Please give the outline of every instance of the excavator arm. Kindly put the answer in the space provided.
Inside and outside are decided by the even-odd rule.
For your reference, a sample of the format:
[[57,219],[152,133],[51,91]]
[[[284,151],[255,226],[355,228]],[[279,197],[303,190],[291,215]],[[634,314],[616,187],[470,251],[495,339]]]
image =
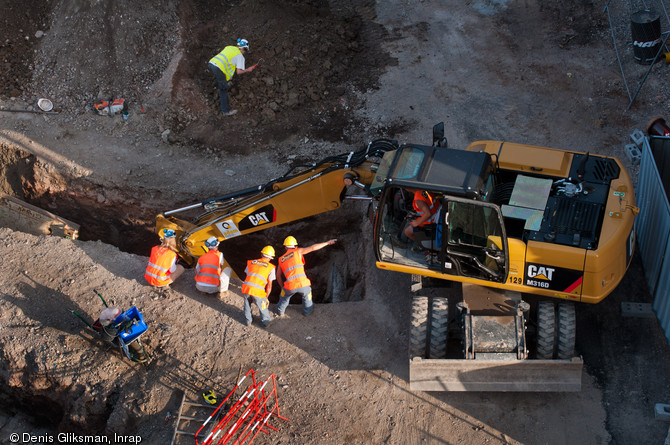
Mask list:
[[[282,176],[259,186],[241,190],[184,207],[164,212],[157,216],[156,233],[160,234],[163,229],[173,229],[177,233],[178,256],[189,265],[193,265],[207,250],[203,242],[212,236],[226,240],[297,220],[321,213],[338,209],[344,199],[371,199],[370,185],[374,179],[381,158],[386,152],[398,149],[397,141],[380,139],[372,142],[362,150],[329,157],[310,165],[295,166]],[[357,188],[365,194],[347,194],[351,186]]]

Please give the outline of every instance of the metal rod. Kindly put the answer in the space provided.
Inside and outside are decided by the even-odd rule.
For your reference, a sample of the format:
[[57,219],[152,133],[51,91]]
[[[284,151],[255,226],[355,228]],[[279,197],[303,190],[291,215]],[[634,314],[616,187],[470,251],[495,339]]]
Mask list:
[[613,41],[613,43],[617,59],[622,76],[624,83],[629,99],[631,98],[631,94],[628,85],[623,67],[621,60],[616,42],[616,38],[614,32],[614,28],[610,12],[609,5],[609,1],[605,8],[607,12],[608,20],[610,25],[610,29]]
[[175,435],[178,434],[193,436],[195,436],[195,433],[191,432],[184,431],[178,430],[177,430],[175,434]]
[[93,291],[100,297],[100,298],[105,307],[109,307],[108,306],[105,300],[100,293],[96,290]]
[[181,415],[183,416],[180,416],[180,419],[185,420],[191,420],[199,422],[202,422],[206,420],[206,419],[194,417],[186,416]]
[[93,329],[92,325],[87,321],[79,314],[76,311],[72,310],[71,312],[83,321],[89,328]]
[[373,198],[369,196],[365,195],[345,195],[343,198],[343,199],[348,200],[360,200],[371,201]]
[[177,416],[174,433],[173,434],[170,444],[173,445],[177,434],[179,433],[184,434],[190,434],[185,432],[181,432],[179,429],[179,425],[183,408],[185,399],[185,392],[183,392],[182,395],[180,406]]
[[53,111],[44,111],[26,110],[6,109],[0,109],[0,112],[6,112],[25,113],[46,114],[59,114],[59,112]]

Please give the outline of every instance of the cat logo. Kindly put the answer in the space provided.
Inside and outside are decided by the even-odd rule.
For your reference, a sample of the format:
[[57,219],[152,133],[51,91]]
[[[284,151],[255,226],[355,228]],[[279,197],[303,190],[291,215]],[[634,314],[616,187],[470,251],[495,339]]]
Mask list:
[[527,276],[530,278],[534,278],[540,280],[552,281],[554,270],[556,269],[552,268],[543,266],[529,265],[527,272]]
[[253,226],[256,226],[270,222],[270,221],[265,212],[258,212],[260,213],[253,214],[248,216],[249,220]]
[[268,205],[252,210],[253,213],[249,214],[239,221],[238,229],[242,232],[254,228],[258,226],[276,222],[277,218],[277,213],[275,209],[272,205]]

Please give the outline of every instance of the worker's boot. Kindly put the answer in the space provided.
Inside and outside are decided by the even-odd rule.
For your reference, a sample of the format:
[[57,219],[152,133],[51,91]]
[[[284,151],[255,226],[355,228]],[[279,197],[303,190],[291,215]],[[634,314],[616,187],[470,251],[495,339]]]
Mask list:
[[404,241],[393,235],[389,236],[392,245],[399,248],[407,248],[408,246],[408,242]]
[[223,116],[227,117],[232,116],[236,114],[237,114],[238,110],[231,110],[223,114]]

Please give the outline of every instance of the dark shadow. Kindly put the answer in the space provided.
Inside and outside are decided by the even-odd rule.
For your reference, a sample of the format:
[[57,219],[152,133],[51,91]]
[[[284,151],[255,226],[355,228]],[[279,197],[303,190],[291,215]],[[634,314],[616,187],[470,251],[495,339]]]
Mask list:
[[607,409],[607,428],[612,436],[612,443],[625,444],[639,442],[639,437],[628,427],[626,420],[632,410],[647,413],[636,417],[636,431],[644,430],[647,438],[655,437],[661,443],[667,432],[667,425],[654,419],[653,412],[655,403],[670,403],[670,397],[667,392],[658,390],[670,386],[670,346],[656,317],[639,317],[625,316],[621,311],[622,302],[653,303],[644,275],[641,258],[636,252],[625,277],[613,293],[598,305],[582,305],[577,307],[577,347],[583,356],[586,368],[597,380],[603,392],[603,402]]
[[[130,254],[124,256],[124,261],[114,261],[114,258],[118,258],[118,249],[112,245],[107,244],[100,242],[82,242],[77,244],[77,247],[87,254],[94,263],[104,268],[116,277],[130,280],[134,280],[142,284],[147,284],[144,278],[144,274],[148,261],[151,247],[146,253],[146,257]],[[156,246],[158,243],[158,238],[156,237]],[[152,233],[147,232],[149,236]]]
[[36,327],[50,327],[68,334],[75,334],[79,332],[72,327],[72,321],[77,321],[80,325],[84,326],[70,311],[74,310],[81,315],[86,315],[86,311],[71,299],[68,295],[43,285],[32,279],[29,275],[24,272],[23,275],[31,281],[33,285],[26,283],[17,283],[16,287],[24,298],[18,298],[9,294],[5,295],[5,299],[20,309],[26,317],[36,322]]

